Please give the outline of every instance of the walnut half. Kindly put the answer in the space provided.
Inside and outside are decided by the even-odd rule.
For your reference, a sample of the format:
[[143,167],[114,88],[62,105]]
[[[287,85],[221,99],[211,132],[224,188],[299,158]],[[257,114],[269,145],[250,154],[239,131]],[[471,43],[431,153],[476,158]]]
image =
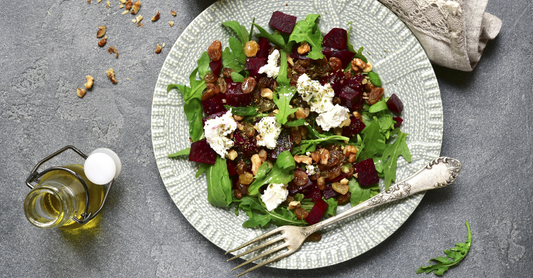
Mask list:
[[115,84],[117,83],[117,81],[115,77],[115,73],[113,69],[114,68],[110,68],[106,73],[108,77],[114,85]]

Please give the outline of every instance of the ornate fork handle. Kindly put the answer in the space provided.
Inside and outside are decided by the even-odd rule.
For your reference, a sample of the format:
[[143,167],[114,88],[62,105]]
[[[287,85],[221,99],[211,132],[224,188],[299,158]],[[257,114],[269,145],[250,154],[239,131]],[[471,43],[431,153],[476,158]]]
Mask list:
[[461,163],[456,159],[445,157],[439,157],[411,176],[391,186],[387,191],[380,193],[356,206],[333,217],[329,218],[311,226],[302,229],[302,235],[307,236],[325,227],[347,218],[375,207],[408,197],[421,192],[433,189],[445,187],[455,181],[462,167]]

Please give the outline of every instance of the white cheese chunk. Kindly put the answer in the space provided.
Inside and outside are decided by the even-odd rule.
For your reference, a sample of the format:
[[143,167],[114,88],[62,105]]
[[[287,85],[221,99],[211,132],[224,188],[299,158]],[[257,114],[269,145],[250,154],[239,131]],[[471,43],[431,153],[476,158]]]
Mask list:
[[350,118],[350,110],[345,107],[336,104],[331,110],[325,113],[320,114],[316,119],[317,124],[325,131],[329,131],[331,128],[335,128],[340,126],[343,121]]
[[289,193],[287,189],[285,184],[270,184],[261,196],[261,199],[266,206],[268,211],[272,211],[273,210],[280,204],[284,201],[285,201]]
[[280,52],[276,49],[268,56],[268,60],[267,64],[261,67],[258,71],[258,73],[266,73],[268,77],[275,78],[278,76],[280,67],[278,65],[278,60],[280,57]]
[[204,126],[204,133],[208,143],[213,150],[223,158],[227,155],[229,149],[233,146],[234,142],[230,139],[226,137],[233,132],[237,128],[237,124],[233,117],[230,109],[227,113],[219,117],[212,119],[207,120]]
[[322,86],[319,81],[311,80],[306,74],[302,74],[299,78],[297,82],[297,92],[301,95],[303,100],[307,102],[310,106],[310,110],[319,113],[324,113],[334,108],[332,101],[335,95],[334,91],[329,83]]
[[274,149],[276,146],[277,140],[281,131],[281,124],[276,121],[276,117],[264,117],[255,125],[255,129],[258,131],[259,135],[257,142],[257,146],[264,146],[270,149]]

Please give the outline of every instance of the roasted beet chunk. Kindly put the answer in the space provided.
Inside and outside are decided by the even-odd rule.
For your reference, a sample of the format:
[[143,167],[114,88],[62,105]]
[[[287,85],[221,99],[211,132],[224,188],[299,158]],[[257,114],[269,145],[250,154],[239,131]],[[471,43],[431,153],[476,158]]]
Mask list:
[[219,94],[209,99],[205,100],[201,103],[205,113],[208,115],[214,114],[218,112],[223,112],[227,111],[224,107],[223,98],[224,100],[224,94]]
[[[267,58],[264,58],[256,57],[254,58],[247,58],[245,64],[245,70],[249,71],[250,76],[256,78],[259,76],[258,72],[261,67],[267,64]],[[267,51],[267,57],[268,55],[268,49]]]
[[397,115],[401,114],[401,113],[403,109],[403,104],[399,98],[396,94],[392,94],[392,96],[388,99],[386,103],[389,110]]
[[205,139],[198,141],[191,144],[191,147],[189,157],[189,161],[199,162],[200,163],[215,164],[217,155],[216,153],[210,146]]
[[305,220],[309,225],[312,225],[318,223],[327,209],[328,208],[328,204],[320,198],[315,204],[311,210],[309,214]]
[[351,116],[350,119],[351,121],[349,126],[343,128],[342,136],[350,137],[350,138],[355,136],[356,135],[366,127],[364,123],[360,120],[357,118],[353,116]]
[[277,159],[277,156],[284,151],[291,151],[293,144],[293,142],[289,132],[285,129],[280,134],[277,140],[276,145],[276,146],[272,151],[270,155],[271,159]]
[[222,61],[221,59],[217,61],[212,61],[209,63],[210,67],[213,72],[214,76],[218,77],[220,73],[222,66]]
[[379,182],[379,178],[372,158],[370,158],[354,164],[354,167],[355,171],[358,175],[358,180],[360,185],[363,186],[368,186]]
[[393,120],[397,122],[395,123],[394,127],[396,128],[400,127],[403,121],[404,120],[400,117],[393,117]]
[[341,91],[341,92],[339,96],[341,100],[341,105],[342,105],[349,109],[351,112],[356,111],[357,104],[358,104],[362,97],[362,93],[357,91],[352,88],[348,86],[345,86]]
[[234,140],[235,146],[243,152],[245,156],[250,157],[255,154],[259,153],[259,149],[257,146],[257,142],[255,137],[250,138],[243,134],[239,132],[235,132],[234,135]]
[[328,61],[330,57],[335,57],[339,58],[342,62],[343,68],[345,68],[352,60],[355,54],[347,50],[340,50],[335,48],[327,47],[322,47],[322,53],[327,57]]
[[311,200],[316,202],[322,198],[322,194],[320,190],[315,186],[314,188],[306,193],[305,192],[304,198],[307,199],[313,199]]
[[269,24],[271,27],[283,33],[290,34],[291,34],[293,30],[295,25],[296,25],[297,17],[290,15],[284,13],[279,11],[275,11],[272,15]]
[[230,82],[232,83],[228,83],[228,85],[226,93],[224,94],[226,98],[227,103],[225,104],[236,107],[240,107],[249,106],[252,102],[251,94],[246,94],[242,92],[241,87],[241,82]]
[[211,114],[206,117],[205,116],[202,120],[203,125],[205,126],[206,121],[210,119],[214,119],[214,118],[223,116],[227,111],[222,111],[218,112]]
[[327,184],[325,188],[322,192],[324,199],[328,199],[336,196],[340,194],[338,193],[333,189],[331,184]]
[[258,54],[257,52],[256,57],[261,58],[267,58],[269,54],[270,44],[269,40],[267,38],[261,37],[260,37],[258,42],[259,48],[260,48]]
[[333,28],[329,33],[325,35],[323,41],[322,45],[328,47],[336,48],[341,50],[346,49],[347,45],[347,31],[343,29],[339,28]]

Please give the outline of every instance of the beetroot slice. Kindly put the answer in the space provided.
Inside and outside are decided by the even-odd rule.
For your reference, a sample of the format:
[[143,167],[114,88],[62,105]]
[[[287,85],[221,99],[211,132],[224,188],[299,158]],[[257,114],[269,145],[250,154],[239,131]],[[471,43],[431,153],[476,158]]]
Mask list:
[[351,121],[349,126],[343,128],[343,130],[342,135],[347,137],[351,138],[355,136],[365,128],[366,126],[362,121],[357,118],[356,118],[353,116],[351,116],[350,119]]
[[334,91],[336,96],[338,96],[341,92],[342,88],[345,86],[346,80],[343,70],[337,70],[337,71],[330,73],[324,77],[323,76],[320,80],[321,85],[326,85],[324,84],[329,83]]
[[311,200],[315,202],[322,199],[322,194],[318,187],[314,187],[314,188],[306,193],[305,192],[304,198],[307,199],[313,199]]
[[335,57],[339,58],[342,62],[343,68],[345,68],[352,60],[355,54],[345,49],[344,50],[340,50],[335,48],[329,47],[322,47],[322,53],[327,57],[328,61],[330,57]]
[[272,15],[269,24],[271,27],[283,33],[290,34],[291,34],[293,30],[295,25],[296,25],[297,17],[290,15],[284,13],[279,11],[275,11]]
[[223,94],[226,98],[226,104],[231,106],[238,107],[242,107],[251,105],[252,101],[251,94],[246,94],[242,92],[241,87],[241,82],[231,82],[227,84],[227,90],[225,94]]
[[391,97],[388,99],[386,103],[389,110],[397,115],[401,114],[401,113],[403,109],[403,103],[395,93],[393,93]]
[[[258,75],[259,77],[260,75],[258,72],[261,67],[267,64],[267,58],[264,58],[257,57],[253,58],[247,58],[245,64],[245,70],[249,71],[250,76],[251,76],[257,79]],[[267,56],[268,54],[268,49],[267,51]]]
[[255,154],[259,153],[259,147],[257,146],[257,142],[255,137],[250,138],[240,132],[235,132],[234,135],[234,146],[243,152],[245,156],[250,157]]
[[218,112],[224,112],[228,111],[224,108],[223,98],[224,100],[224,94],[219,94],[209,99],[205,100],[201,103],[205,113],[208,115],[210,115],[214,114]]
[[216,153],[210,146],[205,139],[198,141],[191,144],[191,147],[189,157],[189,161],[199,162],[200,163],[215,164],[217,155]]
[[284,151],[290,151],[292,150],[293,142],[289,132],[285,128],[280,134],[277,140],[276,145],[276,146],[272,151],[270,155],[271,159],[277,159],[277,156],[283,152]]
[[222,60],[220,59],[217,61],[212,61],[209,63],[210,67],[213,72],[214,75],[218,77],[220,73],[222,66]]
[[325,188],[322,192],[324,199],[328,199],[336,196],[340,194],[332,188],[332,184],[327,184]]
[[202,120],[203,126],[205,126],[206,121],[210,119],[214,119],[214,118],[223,116],[227,111],[222,111],[218,112],[211,114],[206,117],[205,116]]
[[300,186],[298,186],[291,182],[290,181],[288,189],[290,195],[293,196],[298,193],[303,193],[308,192],[314,188],[317,188],[317,186],[316,182],[309,179],[308,178],[308,182],[304,185]]
[[343,29],[339,28],[332,28],[329,33],[325,35],[323,41],[322,46],[330,47],[342,50],[347,48],[347,31]]
[[393,117],[393,120],[397,122],[395,123],[394,127],[396,128],[400,127],[403,121],[404,120],[400,117]]
[[345,87],[341,89],[341,94],[340,92],[339,96],[341,100],[341,105],[344,106],[350,110],[350,112],[356,111],[357,104],[358,104],[362,97],[362,92],[359,92],[349,86],[345,86]]
[[[238,174],[238,173],[235,168],[234,162],[229,159],[226,159],[226,162],[228,170],[229,176],[233,176]],[[237,178],[236,180],[238,180]]]
[[270,43],[268,39],[263,37],[260,37],[258,43],[260,49],[256,55],[256,57],[261,58],[267,58],[269,54],[270,47],[271,47]]
[[379,182],[379,177],[372,158],[370,158],[354,164],[354,167],[355,171],[358,175],[358,179],[360,186],[368,186]]
[[309,213],[306,219],[304,220],[310,225],[312,225],[318,223],[327,209],[328,208],[328,204],[320,198],[315,204]]

